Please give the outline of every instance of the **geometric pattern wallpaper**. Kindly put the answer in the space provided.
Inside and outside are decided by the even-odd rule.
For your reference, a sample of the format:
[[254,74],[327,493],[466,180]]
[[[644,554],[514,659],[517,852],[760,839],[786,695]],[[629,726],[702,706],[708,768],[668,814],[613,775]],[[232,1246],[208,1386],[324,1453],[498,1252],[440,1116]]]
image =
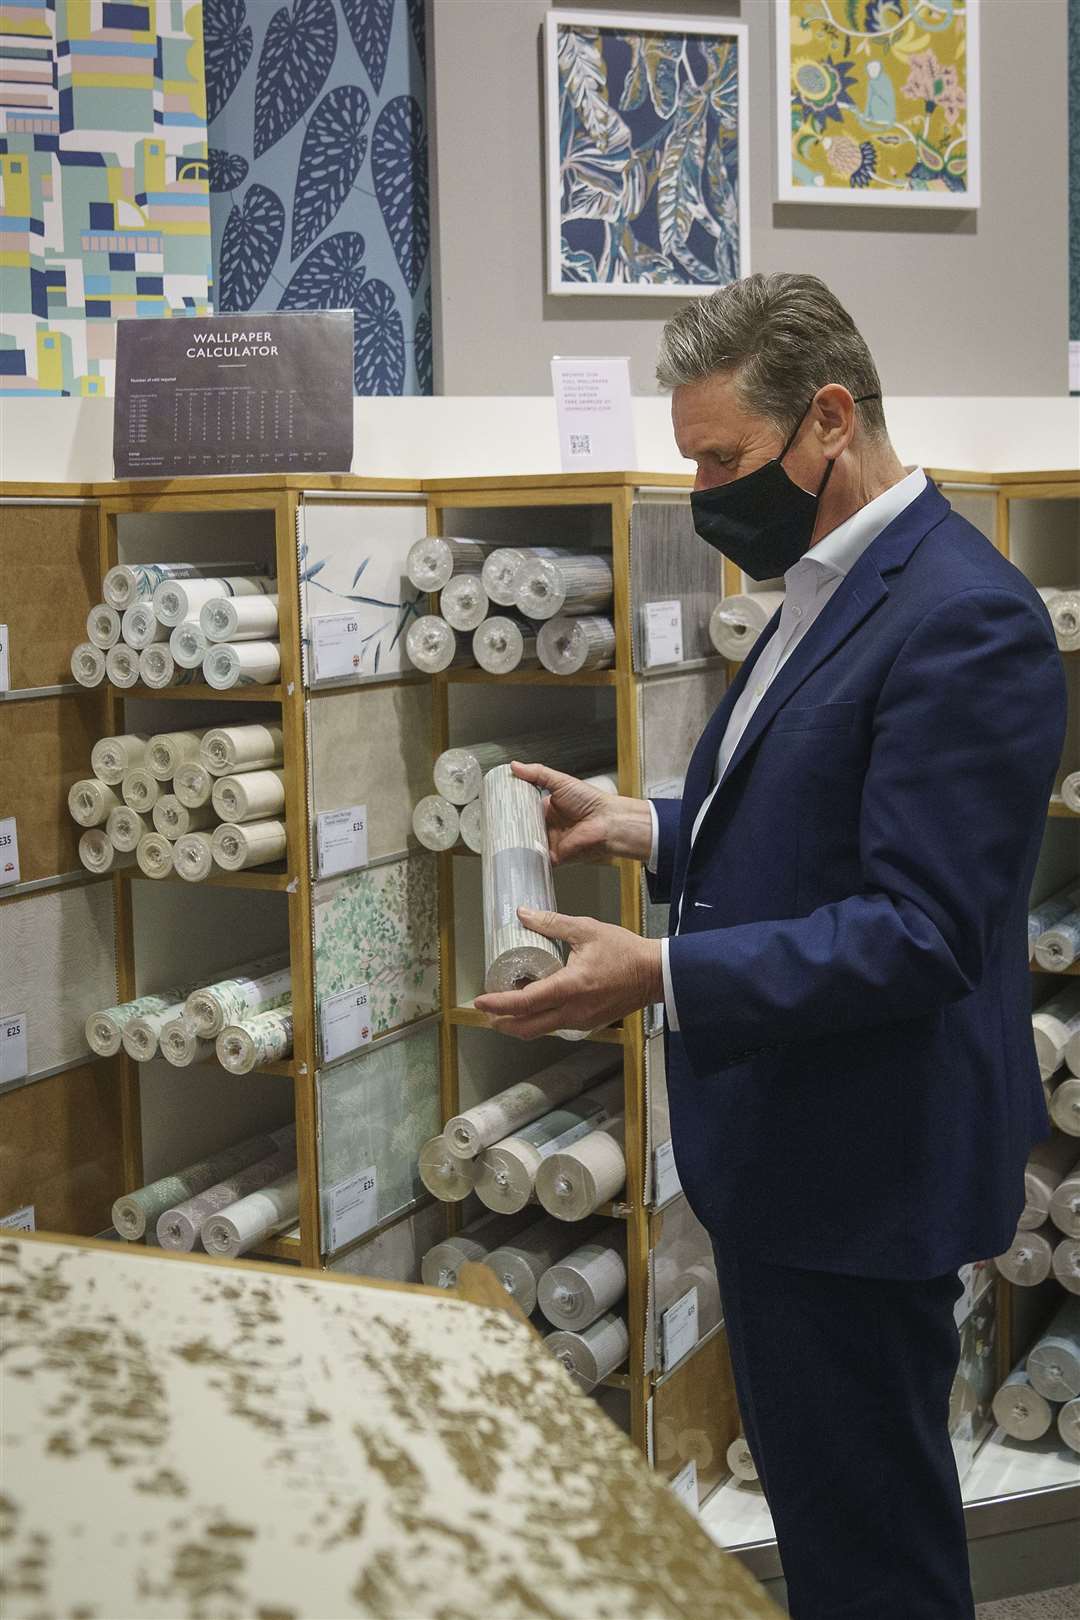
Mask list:
[[6,395],[111,394],[115,369],[115,321],[120,318],[209,313],[211,258],[201,6],[177,0],[17,0],[0,8],[0,390]]
[[358,395],[432,392],[430,229],[423,0],[203,0],[215,305],[222,312],[348,308],[354,312],[354,390]]

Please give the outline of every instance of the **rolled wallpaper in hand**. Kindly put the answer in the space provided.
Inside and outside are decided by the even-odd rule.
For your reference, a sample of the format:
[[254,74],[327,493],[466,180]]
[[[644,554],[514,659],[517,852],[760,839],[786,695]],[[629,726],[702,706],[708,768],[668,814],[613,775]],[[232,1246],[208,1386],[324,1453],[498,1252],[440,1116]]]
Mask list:
[[683,661],[717,657],[709,635],[709,618],[717,601],[723,594],[723,557],[696,535],[689,501],[683,500],[669,502],[637,501],[632,508],[630,542],[632,647],[635,671],[645,672],[644,622],[647,603],[676,600],[681,604]]
[[11,899],[0,908],[0,961],[3,965],[5,1010],[26,1015],[28,1071],[30,1075],[80,1062],[87,1050],[85,1019],[99,1007],[110,1007],[116,1000],[116,951],[112,884],[86,883],[67,888],[35,893]]
[[518,907],[529,907],[539,911],[554,911],[556,907],[540,790],[514,775],[509,765],[496,767],[484,778],[482,797],[485,834],[482,865],[485,942],[485,990],[492,991],[515,989],[559,970],[564,960],[561,946],[526,928],[517,918]]
[[313,896],[316,996],[319,1003],[336,993],[362,985],[368,986],[370,1024],[374,1037],[437,1011],[439,1006],[437,887],[434,857],[426,853],[316,883]]
[[317,814],[358,805],[366,806],[369,861],[406,853],[412,843],[410,817],[413,804],[431,790],[431,762],[432,690],[429,682],[409,681],[310,696],[308,707],[310,793],[313,829]]
[[240,1170],[295,1143],[295,1126],[290,1125],[273,1132],[257,1134],[122,1196],[113,1204],[112,1215],[115,1228],[120,1236],[130,1241],[141,1239],[148,1226],[152,1230],[161,1214],[170,1207],[181,1203]]
[[299,1207],[299,1186],[296,1172],[292,1172],[250,1194],[221,1212],[211,1216],[201,1227],[202,1245],[210,1255],[235,1257],[247,1252],[269,1237],[296,1221]]
[[289,1148],[262,1159],[202,1192],[163,1212],[158,1218],[156,1225],[156,1242],[163,1248],[189,1252],[199,1246],[202,1227],[209,1218],[295,1169],[295,1149]]

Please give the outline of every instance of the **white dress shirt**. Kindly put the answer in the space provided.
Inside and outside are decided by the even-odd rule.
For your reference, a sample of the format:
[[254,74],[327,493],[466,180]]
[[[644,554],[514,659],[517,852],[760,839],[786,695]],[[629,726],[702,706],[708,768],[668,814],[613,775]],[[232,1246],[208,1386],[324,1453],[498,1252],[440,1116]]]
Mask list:
[[[926,474],[918,468],[864,506],[815,545],[784,574],[785,594],[779,624],[758,658],[750,679],[734,705],[719,749],[713,788],[700,808],[691,833],[691,848],[741,737],[767,689],[865,549],[926,488]],[[670,970],[668,939],[661,941],[665,1007],[669,1028],[677,1032],[679,1024]],[[657,813],[650,800],[653,833],[648,869],[655,872],[658,852],[659,824]]]

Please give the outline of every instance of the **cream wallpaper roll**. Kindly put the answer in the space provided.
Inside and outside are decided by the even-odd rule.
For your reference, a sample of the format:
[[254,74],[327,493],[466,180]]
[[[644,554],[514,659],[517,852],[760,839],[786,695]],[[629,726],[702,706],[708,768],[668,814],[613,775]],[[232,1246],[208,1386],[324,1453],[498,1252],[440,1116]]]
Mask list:
[[1037,1392],[1049,1400],[1062,1402],[1080,1397],[1080,1296],[1069,1296],[1055,1314],[1046,1330],[1028,1354],[1026,1365],[1027,1374]]
[[1051,1137],[1035,1146],[1030,1153],[1025,1170],[1025,1206],[1018,1223],[1019,1229],[1030,1230],[1041,1225],[1050,1211],[1053,1197],[1059,1184],[1068,1173],[1077,1155],[1077,1147],[1074,1139],[1055,1132]]
[[1060,1408],[1057,1415],[1057,1427],[1061,1438],[1067,1446],[1075,1452],[1080,1453],[1080,1398],[1065,1402]]
[[459,831],[463,843],[476,854],[483,854],[483,836],[482,805],[478,798],[461,807],[459,815]]
[[999,1388],[993,1399],[993,1414],[996,1421],[1006,1434],[1018,1440],[1031,1442],[1038,1439],[1048,1432],[1053,1422],[1054,1409],[1046,1399],[1035,1390],[1023,1366],[1018,1366]]
[[212,789],[213,810],[222,821],[237,823],[283,817],[285,808],[285,777],[282,769],[248,772],[217,778]]
[[287,835],[285,822],[275,819],[240,823],[220,823],[212,834],[212,849],[214,861],[226,871],[236,871],[269,864],[283,859],[286,853]]
[[[213,843],[211,834],[205,830],[181,834],[171,848],[172,867],[179,877],[189,882],[200,882],[208,880],[214,871]],[[148,875],[167,876],[167,872],[154,872]]]
[[115,789],[94,777],[77,780],[68,791],[68,811],[77,824],[86,828],[104,826],[107,822],[110,813],[123,802]]
[[80,685],[87,688],[93,688],[99,685],[105,680],[107,672],[107,652],[88,641],[77,645],[71,654],[70,667],[73,678]]
[[440,591],[455,574],[479,573],[487,557],[495,548],[486,543],[464,538],[431,536],[416,540],[408,549],[404,570],[406,577],[419,592],[430,594]]
[[625,1258],[626,1230],[624,1222],[610,1222],[588,1242],[577,1247],[544,1273],[538,1284],[538,1305],[548,1322],[557,1329],[581,1330],[617,1304],[626,1291],[627,1279]]
[[117,850],[134,852],[143,835],[153,830],[152,818],[141,814],[124,805],[120,805],[110,812],[106,825],[106,833]]
[[123,1032],[128,1023],[149,1013],[165,1013],[185,996],[186,990],[182,987],[172,987],[153,993],[149,993],[125,1003],[95,1010],[87,1016],[84,1028],[87,1044],[94,1053],[100,1056],[113,1056],[121,1050]]
[[299,1207],[299,1188],[298,1177],[295,1171],[281,1177],[210,1217],[201,1228],[202,1243],[208,1254],[235,1257],[247,1252],[269,1237],[296,1221]]
[[227,1024],[236,1022],[255,1013],[276,1009],[291,999],[291,978],[288,955],[253,960],[229,977],[198,988],[187,997],[185,1005],[185,1020],[196,1033],[205,1038],[215,1038]]
[[[414,680],[311,696],[307,705],[309,741],[309,790],[313,824],[318,814],[362,804],[367,811],[369,861],[405,853],[413,842],[410,817],[413,805],[431,790],[432,689],[430,683]],[[312,870],[317,869],[312,851]]]
[[[1080,1239],[1080,1158],[1078,1156],[1054,1188],[1049,1201],[1049,1214],[1055,1226],[1067,1237]],[[1074,1154],[1077,1146],[1075,1139],[1066,1138]]]
[[89,871],[100,874],[125,868],[135,863],[134,853],[130,851],[120,851],[101,828],[97,827],[83,831],[78,844],[78,853],[81,864]]
[[534,553],[527,556],[514,576],[514,600],[518,609],[526,618],[545,621],[559,614],[576,615],[600,612],[609,606],[614,587],[610,556],[580,553],[554,558],[541,558]]
[[276,593],[276,581],[266,576],[249,573],[212,578],[207,577],[165,580],[155,588],[153,599],[154,611],[162,624],[171,627],[186,619],[196,617],[204,604],[216,598],[232,596],[269,595]]
[[89,611],[86,622],[87,635],[90,643],[101,651],[106,651],[119,641],[121,633],[121,620],[118,611],[105,602],[94,605]]
[[212,802],[212,790],[215,779],[200,761],[190,761],[179,766],[173,781],[173,791],[182,804],[191,809],[199,808]]
[[137,766],[124,773],[121,785],[121,791],[124,803],[140,814],[151,814],[154,806],[159,798],[170,789],[169,781],[160,779],[145,767]]
[[773,615],[782,607],[784,596],[782,591],[761,591],[722,597],[713,609],[708,622],[708,631],[711,647],[722,656],[731,661],[741,662],[746,658]]
[[542,625],[537,635],[536,650],[540,663],[553,674],[567,676],[594,669],[610,668],[615,661],[616,641],[614,625],[610,619],[600,616],[569,617],[559,616],[548,620]]
[[156,1225],[156,1241],[160,1247],[189,1253],[201,1246],[201,1229],[208,1219],[294,1170],[296,1157],[294,1149],[284,1149],[277,1153],[262,1159],[226,1179],[165,1211],[158,1218]]
[[[174,871],[174,844],[168,837],[153,830],[141,836],[136,847],[136,857],[140,869],[147,877],[157,880],[167,879]],[[191,834],[184,837],[199,838],[200,834]]]
[[[98,1009],[113,1006],[117,1000],[114,909],[112,883],[83,883],[69,888],[37,892],[11,899],[0,907],[0,961],[3,965],[5,1011],[26,1014],[28,1071],[30,1075],[82,1061],[87,1051],[85,1020]],[[58,997],[57,986],[64,986],[64,994]]]
[[533,1196],[538,1174],[545,1160],[568,1148],[590,1134],[600,1125],[621,1114],[623,1103],[623,1080],[618,1068],[615,1073],[581,1094],[484,1148],[474,1161],[477,1167],[475,1186],[477,1194],[486,1206],[504,1213],[511,1213],[523,1207]]
[[262,639],[277,641],[279,633],[278,594],[274,593],[264,596],[217,597],[203,603],[199,613],[199,625],[208,642],[236,641]]
[[115,686],[125,689],[135,686],[141,680],[140,659],[139,652],[119,642],[111,648],[105,656],[105,672],[109,681]]
[[558,1330],[547,1335],[544,1342],[549,1351],[565,1368],[579,1388],[587,1392],[594,1388],[603,1378],[616,1371],[625,1361],[629,1353],[629,1336],[625,1321],[615,1313],[607,1313],[581,1331]]
[[1037,965],[1046,972],[1062,972],[1072,965],[1080,953],[1080,910],[1074,910],[1042,933],[1036,941],[1034,954]]
[[233,643],[211,644],[203,660],[202,673],[206,682],[217,690],[254,684],[271,685],[279,680],[281,670],[280,644],[266,640],[252,640]]
[[197,809],[188,809],[172,792],[161,796],[153,806],[152,817],[155,830],[176,842],[182,835],[196,832],[211,827],[215,824],[215,817],[211,806],[203,806]]
[[1038,590],[1044,601],[1052,621],[1059,649],[1065,652],[1080,650],[1080,590],[1039,586]]
[[546,1159],[537,1172],[535,1191],[541,1206],[558,1219],[569,1222],[578,1221],[593,1213],[600,1205],[617,1197],[625,1188],[626,1164],[623,1149],[625,1119],[619,1115]]
[[1053,1091],[1050,1101],[1050,1114],[1053,1122],[1059,1130],[1074,1138],[1080,1137],[1080,1078],[1069,1075],[1063,1078]]
[[486,1101],[448,1120],[444,1133],[456,1153],[464,1157],[474,1157],[488,1147],[544,1115],[622,1067],[621,1053],[606,1053],[600,1046],[585,1046],[496,1094]]
[[199,677],[199,670],[180,667],[166,644],[151,644],[139,653],[139,678],[148,686],[156,690],[194,683]]
[[740,1481],[750,1483],[758,1480],[758,1471],[744,1435],[740,1435],[728,1448],[726,1455],[727,1464],[734,1478]]
[[523,1213],[508,1217],[489,1212],[461,1230],[433,1245],[422,1257],[420,1279],[427,1286],[450,1289],[457,1286],[459,1269],[463,1263],[484,1261],[489,1253],[524,1229],[532,1220],[531,1213]]
[[159,1033],[159,1051],[161,1056],[174,1067],[188,1067],[194,1064],[212,1062],[216,1056],[214,1041],[202,1039],[191,1030],[182,1015],[171,1017],[161,1027]]
[[1048,1220],[1043,1226],[1037,1229],[1018,1230],[1008,1250],[995,1258],[998,1271],[1010,1282],[1020,1287],[1033,1287],[1043,1282],[1051,1274],[1054,1248],[1059,1234]]
[[[1045,1081],[1057,1070],[1063,1059],[1068,1063],[1069,1045],[1080,1032],[1080,980],[1074,979],[1066,984],[1051,998],[1039,1006],[1032,1015],[1033,1037],[1041,1076]],[[1080,1061],[1080,1041],[1074,1041],[1074,1061]]]
[[198,622],[191,620],[185,620],[173,628],[169,638],[169,650],[175,662],[180,668],[201,671],[202,665],[211,644]]
[[138,602],[125,609],[121,624],[121,631],[123,639],[128,645],[141,650],[152,643],[168,640],[171,633],[169,627],[161,623],[157,618],[150,603]]
[[582,1237],[554,1219],[548,1217],[531,1224],[489,1252],[485,1263],[495,1274],[501,1284],[527,1315],[531,1315],[537,1306],[537,1290],[541,1279],[548,1270],[579,1245]]
[[[105,573],[102,590],[106,602],[119,610],[125,609],[135,601],[152,599],[158,586],[168,581],[180,581],[205,577],[207,565],[178,562],[164,563],[147,563],[117,564]],[[251,563],[216,564],[231,573],[254,568]]]
[[134,761],[135,765],[143,762],[152,776],[164,783],[171,782],[182,765],[198,761],[202,739],[208,727],[156,733],[148,739],[146,761]]
[[91,752],[91,767],[94,775],[101,781],[115,787],[120,784],[125,773],[144,762],[148,738],[146,734],[125,734],[99,739],[94,745]]
[[278,767],[283,764],[283,731],[278,724],[250,723],[214,728],[205,733],[200,746],[200,761],[213,776],[223,776],[239,771]]
[[182,1017],[184,1002],[182,996],[174,1004],[159,1011],[147,1011],[131,1019],[125,1024],[122,1034],[122,1042],[125,1052],[136,1061],[147,1062],[157,1054],[163,1028]]
[[294,1029],[291,1001],[273,1009],[255,1013],[225,1026],[216,1038],[216,1051],[219,1062],[232,1074],[247,1074],[265,1065],[287,1059],[292,1053]]
[[453,1153],[443,1133],[439,1132],[421,1145],[418,1156],[418,1175],[423,1185],[435,1198],[444,1203],[461,1202],[475,1189],[478,1173],[478,1161],[459,1157]]
[[1053,1255],[1053,1268],[1056,1278],[1069,1293],[1080,1296],[1080,1238],[1059,1237]]
[[541,794],[535,787],[514,775],[509,765],[495,767],[485,776],[482,791],[482,812],[485,831],[482,869],[485,940],[485,990],[492,991],[515,989],[556,972],[564,963],[562,947],[527,928],[518,920],[518,907],[529,907],[542,911],[556,910]]

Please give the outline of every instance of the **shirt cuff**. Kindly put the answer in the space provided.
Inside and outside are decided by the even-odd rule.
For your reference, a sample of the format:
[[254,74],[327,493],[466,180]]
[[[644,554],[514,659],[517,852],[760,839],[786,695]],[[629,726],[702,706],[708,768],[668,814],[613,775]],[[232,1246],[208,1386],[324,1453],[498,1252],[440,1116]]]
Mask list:
[[659,820],[658,813],[652,801],[647,800],[652,825],[650,852],[646,863],[646,867],[650,874],[655,875],[657,870],[659,847]]
[[669,1031],[678,1033],[680,1027],[676,1007],[670,968],[669,953],[669,939],[664,937],[661,941],[663,988],[666,1020]]

